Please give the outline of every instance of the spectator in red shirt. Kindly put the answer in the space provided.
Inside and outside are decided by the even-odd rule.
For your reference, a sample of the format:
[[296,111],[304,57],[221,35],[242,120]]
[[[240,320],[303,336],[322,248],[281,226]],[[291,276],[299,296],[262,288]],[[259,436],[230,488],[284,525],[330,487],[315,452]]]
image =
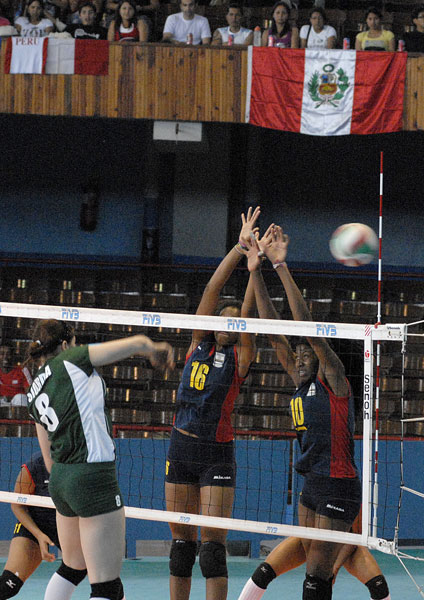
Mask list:
[[22,368],[18,366],[13,366],[13,352],[11,347],[5,343],[0,346],[0,394],[1,404],[26,405],[26,392],[32,381],[31,375],[26,367]]

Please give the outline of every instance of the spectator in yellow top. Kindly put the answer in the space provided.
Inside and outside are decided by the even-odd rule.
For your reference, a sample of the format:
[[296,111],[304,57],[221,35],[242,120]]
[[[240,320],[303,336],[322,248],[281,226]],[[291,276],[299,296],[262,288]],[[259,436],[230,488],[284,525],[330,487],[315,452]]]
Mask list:
[[393,32],[386,30],[384,30],[382,22],[382,13],[378,8],[370,7],[366,13],[366,20],[367,30],[360,33],[356,36],[355,46],[355,50],[382,51],[395,51],[395,40]]

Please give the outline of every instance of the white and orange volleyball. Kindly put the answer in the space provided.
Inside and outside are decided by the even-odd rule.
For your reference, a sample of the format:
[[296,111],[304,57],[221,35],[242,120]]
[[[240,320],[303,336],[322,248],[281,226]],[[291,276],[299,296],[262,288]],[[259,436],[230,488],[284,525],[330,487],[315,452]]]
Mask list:
[[372,228],[362,223],[350,223],[339,226],[334,232],[330,240],[330,250],[334,258],[339,262],[347,266],[354,267],[364,265],[370,263],[376,254],[378,247],[378,239],[376,234]]

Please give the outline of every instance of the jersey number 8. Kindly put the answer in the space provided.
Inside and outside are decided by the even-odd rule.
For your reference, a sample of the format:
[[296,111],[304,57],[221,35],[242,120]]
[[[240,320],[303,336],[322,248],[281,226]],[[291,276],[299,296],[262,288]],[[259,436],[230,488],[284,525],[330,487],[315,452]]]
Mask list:
[[40,416],[40,421],[47,426],[48,431],[52,432],[56,430],[59,424],[58,418],[53,408],[49,404],[49,396],[45,393],[41,393],[37,398],[35,402],[35,406]]

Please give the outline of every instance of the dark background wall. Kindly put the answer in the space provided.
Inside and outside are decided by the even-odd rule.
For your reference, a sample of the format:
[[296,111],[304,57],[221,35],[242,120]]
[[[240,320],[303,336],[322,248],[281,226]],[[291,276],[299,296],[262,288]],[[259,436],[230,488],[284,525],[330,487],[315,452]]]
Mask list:
[[[378,232],[380,151],[384,150],[384,194],[383,259],[385,266],[422,271],[424,257],[422,196],[424,151],[424,136],[417,132],[364,137],[317,138],[238,125],[203,124],[203,143],[153,143],[151,122],[34,117],[0,115],[0,211],[0,253],[12,253],[99,256],[139,261],[143,251],[143,230],[158,230],[159,258],[164,262],[215,262],[237,238],[241,212],[250,204],[262,206],[261,229],[273,221],[281,224],[291,236],[290,260],[295,262],[334,264],[328,249],[328,241],[334,228],[345,222],[358,221],[368,223]],[[101,189],[97,229],[92,232],[84,232],[78,227],[83,185],[89,181],[96,181]]]

